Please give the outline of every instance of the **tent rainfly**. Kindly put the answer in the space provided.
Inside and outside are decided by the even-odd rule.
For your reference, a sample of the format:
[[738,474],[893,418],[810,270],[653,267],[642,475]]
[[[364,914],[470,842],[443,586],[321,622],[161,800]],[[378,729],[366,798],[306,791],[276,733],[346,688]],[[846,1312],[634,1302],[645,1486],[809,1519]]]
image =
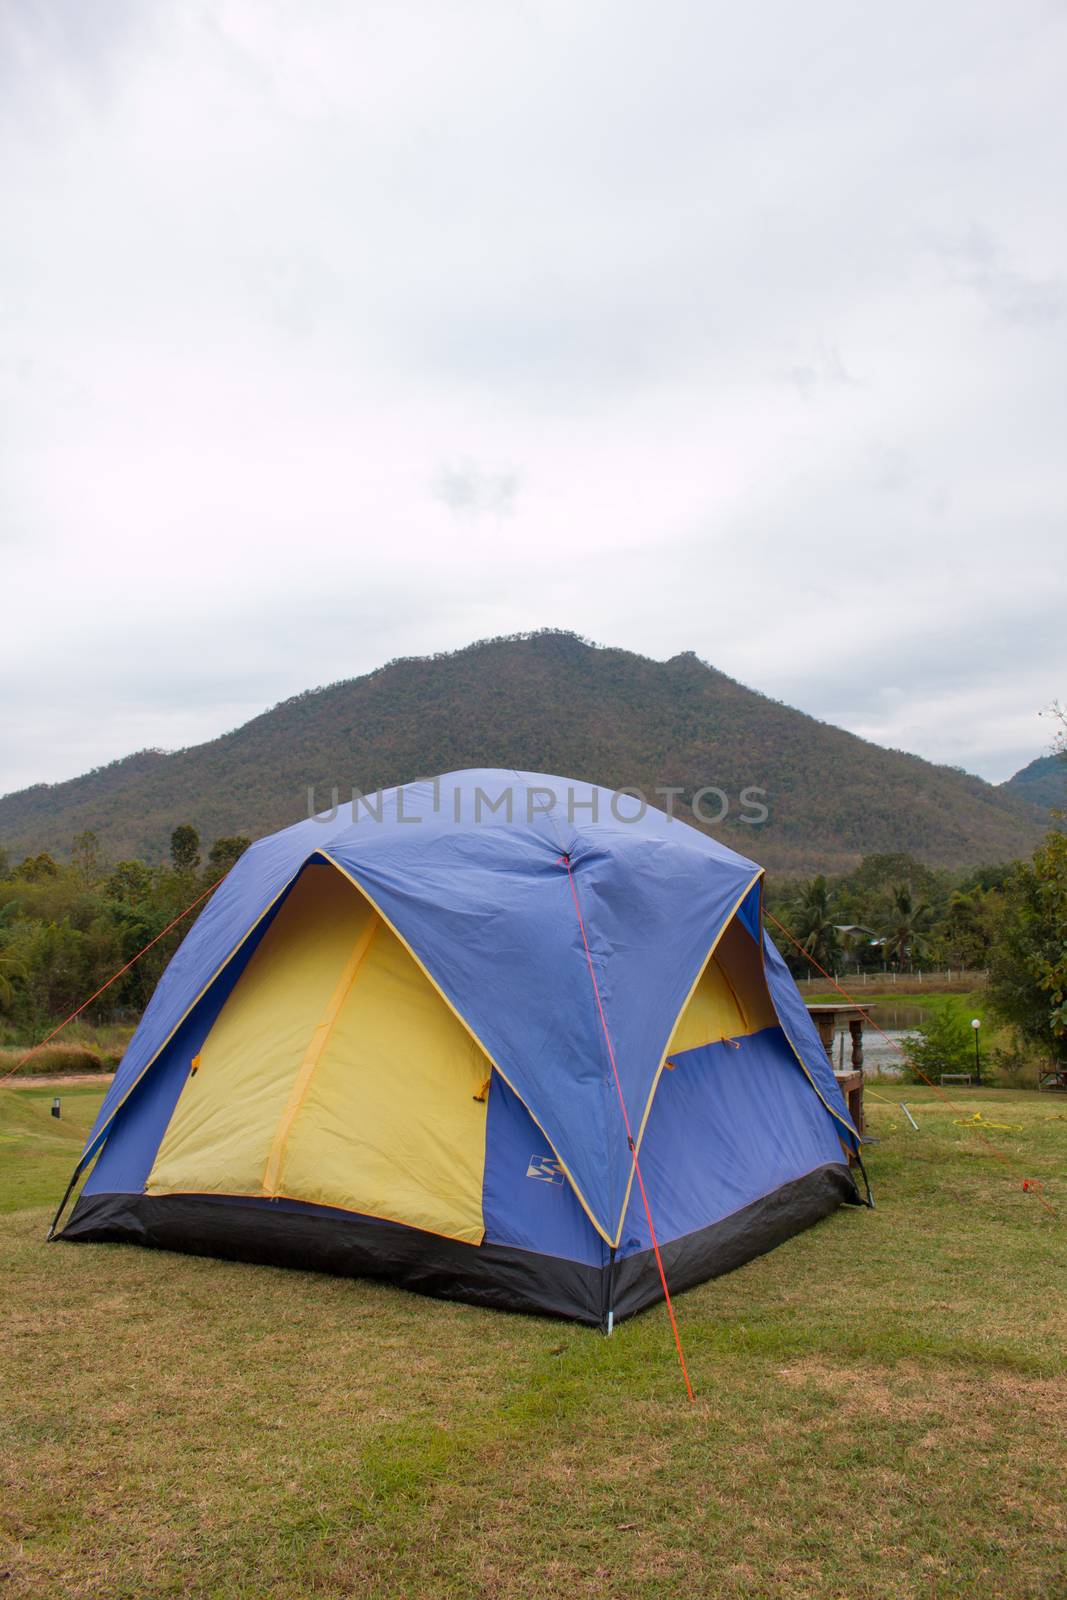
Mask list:
[[[257,841],[217,889],[165,971],[104,1101],[68,1191],[91,1169],[61,1239],[114,1241],[391,1280],[420,1292],[606,1326],[662,1297],[648,1220],[651,1215],[672,1292],[736,1267],[858,1198],[847,1157],[859,1143],[819,1038],[783,961],[761,925],[762,869],[681,821],[609,790],[540,774],[474,769],[404,786]],[[637,1153],[649,1212],[633,1179]]]

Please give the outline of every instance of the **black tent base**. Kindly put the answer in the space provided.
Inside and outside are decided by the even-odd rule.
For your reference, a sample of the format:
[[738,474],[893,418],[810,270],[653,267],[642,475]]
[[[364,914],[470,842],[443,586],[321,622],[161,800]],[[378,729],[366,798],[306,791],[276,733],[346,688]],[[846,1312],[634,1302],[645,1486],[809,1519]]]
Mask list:
[[[205,1256],[349,1276],[385,1279],[419,1293],[501,1309],[561,1317],[599,1326],[628,1317],[663,1298],[653,1252],[645,1251],[599,1268],[488,1242],[477,1246],[446,1239],[413,1228],[325,1208],[234,1197],[198,1195],[95,1194],[81,1197],[59,1239],[80,1242],[123,1242]],[[661,1253],[671,1295],[740,1266],[821,1220],[840,1205],[862,1203],[847,1165],[830,1164],[786,1184],[726,1218],[662,1246]]]

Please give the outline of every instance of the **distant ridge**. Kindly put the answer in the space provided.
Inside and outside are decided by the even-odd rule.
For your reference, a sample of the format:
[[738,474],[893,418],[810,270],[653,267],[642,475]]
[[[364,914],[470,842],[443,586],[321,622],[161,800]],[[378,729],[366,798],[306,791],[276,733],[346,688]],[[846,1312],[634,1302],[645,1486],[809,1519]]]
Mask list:
[[[1031,850],[1048,824],[1047,813],[1017,789],[1022,774],[999,788],[954,769],[877,746],[744,687],[687,651],[661,663],[624,650],[595,646],[571,633],[549,631],[483,641],[450,654],[398,659],[364,676],[297,695],[220,738],[177,752],[144,751],[64,783],[36,786],[0,799],[0,843],[14,856],[46,850],[65,856],[77,832],[94,829],[108,858],[164,858],[171,830],[180,822],[193,822],[206,842],[227,834],[262,835],[305,817],[307,786],[315,785],[319,808],[328,805],[333,784],[344,795],[465,766],[518,766],[653,792],[657,786],[679,787],[678,815],[688,817],[693,792],[712,784],[730,796],[733,813],[714,831],[724,842],[780,872],[843,871],[864,853],[908,851],[930,864],[956,868],[1012,858]],[[769,820],[757,828],[736,821],[743,788],[765,788]]]
[[1048,755],[1035,759],[1000,786],[1003,790],[1046,810],[1051,809],[1067,810],[1067,759],[1057,755]]

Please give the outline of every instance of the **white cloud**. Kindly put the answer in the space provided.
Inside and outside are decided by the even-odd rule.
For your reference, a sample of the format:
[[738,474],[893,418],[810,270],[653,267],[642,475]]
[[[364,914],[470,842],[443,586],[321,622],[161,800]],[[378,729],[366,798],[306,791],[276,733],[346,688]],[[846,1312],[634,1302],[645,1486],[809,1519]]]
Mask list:
[[490,470],[469,461],[452,465],[444,464],[435,476],[432,485],[432,493],[455,515],[469,517],[486,514],[502,517],[513,514],[519,486],[518,474],[511,470]]
[[872,737],[1002,778],[1044,746],[1036,711],[1065,690],[1064,567],[1067,218],[1057,202],[1067,143],[1060,77],[1067,18],[1045,4],[898,6],[886,14],[826,0],[809,7],[577,6],[250,4],[12,4],[3,11],[6,248],[0,266],[0,556],[7,600],[0,652],[6,690],[0,788],[66,776],[144,744],[178,745],[213,735],[282,696],[407,655],[549,622],[659,656],[689,648],[745,681]]

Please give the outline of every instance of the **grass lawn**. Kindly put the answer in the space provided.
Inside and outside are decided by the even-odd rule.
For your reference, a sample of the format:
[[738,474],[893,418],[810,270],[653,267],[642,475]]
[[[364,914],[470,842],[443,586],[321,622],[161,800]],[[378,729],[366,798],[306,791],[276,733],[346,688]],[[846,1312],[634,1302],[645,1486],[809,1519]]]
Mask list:
[[[877,1211],[847,1210],[740,1271],[679,1297],[678,1312],[698,1401],[687,1404],[662,1307],[620,1326],[611,1340],[585,1328],[424,1300],[380,1285],[111,1246],[43,1245],[44,1230],[102,1091],[64,1090],[62,1121],[48,1117],[51,1090],[0,1090],[0,1244],[4,1305],[0,1426],[0,1596],[144,1600],[148,1597],[415,1597],[419,1600],[743,1596],[783,1600],[939,1600],[945,1596],[1064,1600],[1067,1582],[1067,1101],[1014,1091],[964,1091],[954,1113],[928,1089],[880,1087],[869,1105]],[[1019,1171],[1007,1174],[973,1131],[952,1121],[980,1109]],[[1043,1181],[1054,1219],[1021,1186],[1022,1176]],[[905,1098],[921,1127],[915,1134],[894,1103]]]

